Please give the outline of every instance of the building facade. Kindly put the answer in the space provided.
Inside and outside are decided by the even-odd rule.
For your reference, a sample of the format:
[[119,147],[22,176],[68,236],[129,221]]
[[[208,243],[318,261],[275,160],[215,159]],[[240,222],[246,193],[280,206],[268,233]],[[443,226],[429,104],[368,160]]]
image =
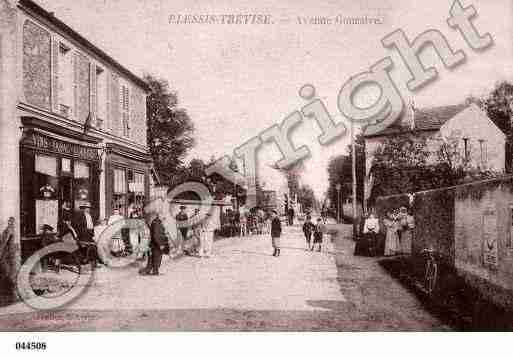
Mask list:
[[428,150],[431,154],[427,161],[436,161],[436,152],[443,140],[455,143],[461,159],[465,160],[471,167],[501,173],[505,172],[506,136],[491,120],[484,111],[474,104],[469,105],[457,105],[420,109],[408,108],[396,122],[379,133],[365,136],[366,167],[365,192],[365,199],[369,198],[372,187],[372,178],[371,171],[375,152],[388,138],[406,133],[413,133],[420,138],[425,138]]
[[149,200],[151,168],[151,159],[147,147],[146,114],[146,99],[149,89],[145,82],[54,16],[30,0],[0,0],[1,35],[0,40],[0,148],[3,168],[0,178],[0,196],[5,199],[2,203],[0,223],[4,229],[9,217],[14,217],[18,227],[17,237],[23,250],[24,244],[39,237],[41,224],[49,224],[56,229],[65,211],[73,211],[86,201],[92,205],[93,218],[97,220],[109,217],[115,207],[125,215],[141,214],[145,202]]

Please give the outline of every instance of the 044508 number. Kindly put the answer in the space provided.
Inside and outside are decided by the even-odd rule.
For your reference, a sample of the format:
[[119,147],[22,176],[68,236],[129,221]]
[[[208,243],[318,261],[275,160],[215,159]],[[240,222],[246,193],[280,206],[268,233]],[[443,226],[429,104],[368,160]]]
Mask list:
[[46,350],[47,347],[46,342],[16,342],[16,350]]

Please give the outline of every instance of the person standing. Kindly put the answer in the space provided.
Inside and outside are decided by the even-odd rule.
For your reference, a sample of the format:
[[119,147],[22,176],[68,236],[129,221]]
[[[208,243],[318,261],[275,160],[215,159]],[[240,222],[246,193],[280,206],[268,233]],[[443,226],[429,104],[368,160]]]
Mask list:
[[181,240],[179,243],[181,244],[181,248],[185,248],[185,241],[187,240],[188,228],[188,216],[185,210],[186,210],[186,206],[182,205],[179,208],[179,212],[175,217],[177,227],[179,230],[181,236]]
[[415,227],[415,221],[412,212],[411,208],[407,210],[407,211],[402,222],[401,243],[401,252],[404,254],[411,254],[412,241],[413,237],[413,230]]
[[311,248],[311,241],[312,233],[314,232],[315,226],[312,222],[311,220],[311,216],[309,215],[308,215],[304,224],[303,225],[303,232],[305,236],[307,246],[307,250],[310,250]]
[[214,235],[214,226],[211,214],[207,213],[204,221],[202,222],[201,227],[200,244],[199,257],[204,257],[209,258],[212,254],[213,243]]
[[367,251],[366,251],[368,255],[373,256],[376,254],[377,244],[377,237],[379,233],[380,229],[379,225],[379,221],[374,212],[372,210],[369,216],[364,223],[363,234],[363,238],[365,241],[367,247]]
[[[125,244],[122,239],[122,231],[120,230],[115,233],[111,238],[111,254],[118,257],[123,255],[123,251],[125,250]],[[107,224],[109,227],[118,221],[125,219],[120,213],[119,208],[114,208],[112,214],[109,218]]]
[[318,243],[318,252],[321,252],[323,236],[323,228],[322,219],[318,217],[317,222],[317,223],[314,227],[313,237],[314,237],[313,245],[312,246],[311,251],[314,251],[316,243],[317,245]]
[[192,230],[192,235],[191,254],[199,254],[201,240],[202,224],[199,218],[200,209],[196,208],[193,215],[190,219]]
[[166,251],[168,244],[165,229],[160,218],[158,212],[151,221],[150,228],[150,250],[151,252],[148,261],[147,269],[146,274],[153,275],[159,275],[160,265],[161,267],[162,256]]
[[89,203],[85,203],[80,206],[80,211],[75,214],[72,220],[72,225],[76,232],[79,241],[86,242],[94,242],[94,226],[92,217],[90,211],[91,206]]
[[382,221],[386,229],[385,246],[384,251],[384,255],[387,256],[395,255],[399,251],[398,245],[399,241],[398,234],[398,223],[393,213],[388,211],[386,218]]
[[271,233],[272,245],[274,249],[274,251],[273,256],[278,257],[280,254],[280,238],[282,230],[281,226],[281,222],[279,218],[278,213],[274,210],[273,209],[272,215],[273,217],[271,223]]
[[291,226],[293,225],[294,217],[295,213],[293,208],[291,207],[289,207],[288,212],[288,221],[289,226]]
[[[85,251],[88,249],[79,242],[94,243],[94,226],[92,217],[90,213],[91,205],[87,202],[80,205],[80,211],[76,213],[73,217],[72,222],[72,226],[76,233],[80,250]],[[99,265],[101,262],[96,249],[96,245],[91,247],[94,264],[93,262],[93,266]]]

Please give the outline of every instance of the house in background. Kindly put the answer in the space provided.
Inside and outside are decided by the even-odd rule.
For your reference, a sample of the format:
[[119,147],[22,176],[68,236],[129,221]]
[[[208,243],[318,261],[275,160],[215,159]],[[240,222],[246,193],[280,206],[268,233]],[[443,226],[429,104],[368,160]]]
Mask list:
[[484,111],[474,104],[469,105],[456,105],[417,109],[410,105],[396,122],[382,131],[372,135],[365,135],[366,166],[365,193],[365,200],[369,198],[372,186],[371,170],[375,152],[388,138],[407,133],[413,133],[417,136],[425,137],[429,151],[434,154],[443,139],[449,139],[457,143],[457,150],[471,167],[498,172],[505,172],[505,152],[506,136],[491,120]]

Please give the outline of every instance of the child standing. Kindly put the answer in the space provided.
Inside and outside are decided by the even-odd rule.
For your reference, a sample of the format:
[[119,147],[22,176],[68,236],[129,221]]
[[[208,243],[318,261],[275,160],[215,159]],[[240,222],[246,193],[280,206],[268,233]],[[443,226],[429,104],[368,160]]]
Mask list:
[[313,232],[314,239],[313,244],[311,250],[314,251],[315,245],[318,244],[318,252],[321,252],[322,243],[323,235],[322,227],[323,227],[321,218],[318,218],[317,223],[314,228],[314,234]]
[[303,226],[303,233],[304,233],[307,245],[307,250],[310,250],[311,248],[310,244],[311,242],[312,233],[314,232],[315,226],[312,222],[311,220],[311,216],[309,214],[306,218],[306,220]]

